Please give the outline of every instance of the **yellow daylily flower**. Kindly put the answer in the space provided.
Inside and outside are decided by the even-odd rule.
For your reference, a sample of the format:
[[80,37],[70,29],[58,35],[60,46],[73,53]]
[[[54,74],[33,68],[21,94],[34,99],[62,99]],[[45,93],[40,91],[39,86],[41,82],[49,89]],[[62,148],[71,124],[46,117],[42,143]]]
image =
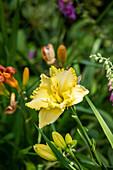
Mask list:
[[36,110],[40,110],[39,115],[39,128],[41,128],[51,123],[55,122],[58,118],[63,112],[65,108],[78,103],[82,101],[84,96],[88,94],[90,92],[82,86],[78,84],[77,83],[77,77],[74,69],[72,68],[68,69],[70,70],[58,69],[53,66],[51,66],[50,71],[50,77],[45,76],[47,75],[41,74],[41,82],[39,88],[38,88],[35,90],[34,91],[32,97],[31,95],[32,101],[27,103],[26,102],[26,106]]

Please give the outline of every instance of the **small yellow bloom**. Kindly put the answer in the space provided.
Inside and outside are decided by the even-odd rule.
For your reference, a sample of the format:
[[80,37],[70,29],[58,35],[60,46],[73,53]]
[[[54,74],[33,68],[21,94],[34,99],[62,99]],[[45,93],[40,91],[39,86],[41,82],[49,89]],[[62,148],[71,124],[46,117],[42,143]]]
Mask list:
[[23,73],[23,84],[24,88],[28,83],[29,79],[29,68],[27,67],[25,67]]
[[56,61],[54,49],[52,44],[47,45],[49,46],[44,46],[42,49],[42,54],[43,58],[46,62],[48,65],[52,65],[56,63]]
[[2,83],[0,83],[0,95],[9,96],[10,93],[9,92],[6,88],[4,84]]
[[33,146],[36,153],[41,157],[49,161],[56,161],[57,159],[55,155],[49,146],[42,144],[36,144]]
[[66,144],[64,139],[61,134],[60,134],[57,132],[52,132],[52,135],[54,142],[56,145],[57,146],[64,150],[66,149]]
[[78,84],[77,83],[77,77],[74,69],[72,68],[68,69],[70,70],[58,69],[53,66],[51,66],[50,71],[50,77],[45,76],[47,75],[41,74],[41,82],[39,88],[38,88],[35,90],[34,91],[32,97],[31,95],[32,101],[26,103],[26,106],[36,110],[40,110],[39,115],[39,128],[41,128],[47,125],[56,121],[60,115],[64,112],[65,108],[75,104],[79,103],[84,99],[82,98],[90,92],[82,86]]
[[66,47],[64,45],[60,45],[57,50],[57,54],[59,61],[63,64],[64,64],[67,58]]
[[72,138],[70,134],[68,132],[65,137],[66,144],[71,144],[72,142]]

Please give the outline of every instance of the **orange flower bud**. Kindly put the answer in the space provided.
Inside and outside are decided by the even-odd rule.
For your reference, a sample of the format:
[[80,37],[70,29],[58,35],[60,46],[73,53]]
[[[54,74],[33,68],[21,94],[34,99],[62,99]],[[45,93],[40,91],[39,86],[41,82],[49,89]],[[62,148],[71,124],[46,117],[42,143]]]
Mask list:
[[11,93],[10,104],[5,110],[4,113],[7,114],[12,114],[16,111],[17,107],[15,100],[15,93]]
[[67,58],[66,47],[64,45],[60,45],[57,50],[57,53],[59,61],[63,64],[64,64]]
[[42,49],[42,54],[43,58],[46,62],[48,65],[52,65],[56,63],[56,61],[54,49],[52,44],[47,45],[49,46],[44,46]]
[[23,86],[26,86],[28,84],[29,78],[29,68],[27,67],[25,67],[23,73]]
[[12,107],[13,106],[15,105],[15,93],[11,93],[10,103]]

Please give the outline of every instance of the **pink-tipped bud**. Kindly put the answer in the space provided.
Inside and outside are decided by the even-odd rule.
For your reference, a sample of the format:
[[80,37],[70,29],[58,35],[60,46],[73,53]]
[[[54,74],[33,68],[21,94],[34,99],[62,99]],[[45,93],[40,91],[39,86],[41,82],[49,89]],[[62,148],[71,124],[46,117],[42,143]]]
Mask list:
[[52,65],[56,63],[56,61],[54,49],[52,44],[47,45],[49,46],[44,46],[42,49],[42,54],[43,58],[46,62],[48,65]]
[[111,86],[110,80],[108,83],[108,86]]
[[112,101],[113,103],[113,92],[112,92],[110,97],[110,101]]
[[110,91],[113,89],[110,85],[109,90]]

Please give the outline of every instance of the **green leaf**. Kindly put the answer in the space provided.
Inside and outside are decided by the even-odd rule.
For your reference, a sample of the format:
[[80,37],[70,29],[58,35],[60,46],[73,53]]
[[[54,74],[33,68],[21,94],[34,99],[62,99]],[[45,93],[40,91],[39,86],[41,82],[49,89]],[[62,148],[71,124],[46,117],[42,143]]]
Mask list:
[[[113,129],[113,122],[112,124],[113,120],[112,116],[108,114],[109,113],[101,109],[97,108],[100,113],[105,120],[109,126],[110,127]],[[76,108],[77,110],[82,112],[85,113],[90,114],[88,115],[86,115],[86,120],[88,116],[89,119],[90,116],[89,115],[92,115],[93,114],[94,116],[93,112],[90,107],[88,108],[81,106],[76,106]],[[82,119],[84,117],[85,119],[85,115],[83,117],[82,115]]]
[[26,168],[28,170],[36,170],[36,169],[35,165],[31,162],[26,162],[25,160],[24,164],[25,162]]
[[25,148],[20,151],[22,154],[26,154],[30,151],[28,150],[31,150],[32,146],[28,146],[30,147]]
[[83,64],[88,66],[95,67],[102,68],[103,66],[99,64],[97,64],[85,59],[78,61],[78,63]]
[[3,41],[2,39],[3,43],[5,53],[6,57],[5,59],[6,59],[7,66],[9,62],[9,57],[8,44],[8,38],[6,25],[6,21],[4,13],[4,8],[2,0],[0,0],[0,16],[1,24],[0,22],[1,30],[2,35],[1,33],[2,37]]
[[88,158],[87,156],[80,153],[77,153],[77,157],[83,165],[89,169],[94,170],[100,170],[100,167],[99,167],[95,164],[94,163],[91,159],[92,158]]
[[72,169],[76,169],[70,165],[69,164],[65,158],[57,149],[49,140],[44,134],[41,129],[40,129],[35,125],[38,130],[42,135],[44,139],[48,144],[49,146],[52,150],[56,156],[59,161],[62,162],[63,165],[67,168],[71,170]]
[[10,64],[13,64],[15,59],[16,59],[16,55],[17,41],[17,36],[19,25],[19,18],[20,20],[19,15],[19,0],[17,2],[17,6],[15,12],[14,19],[13,17],[12,31],[10,42]]
[[8,37],[7,36],[6,25],[4,13],[4,9],[2,0],[0,0],[0,14],[1,18],[0,16],[1,24],[2,35],[5,43],[7,43]]
[[110,143],[113,149],[113,135],[110,130],[106,123],[96,108],[91,101],[88,96],[85,96],[86,99],[88,103],[93,111],[99,122],[102,128]]
[[102,40],[99,38],[97,38],[94,43],[91,51],[91,54],[97,53],[99,50],[102,43]]

